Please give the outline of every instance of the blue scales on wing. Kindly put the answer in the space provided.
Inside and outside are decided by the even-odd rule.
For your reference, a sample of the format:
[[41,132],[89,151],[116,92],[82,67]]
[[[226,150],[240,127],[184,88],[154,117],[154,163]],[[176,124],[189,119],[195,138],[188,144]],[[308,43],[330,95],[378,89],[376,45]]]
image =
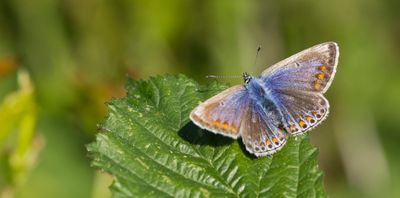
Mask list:
[[280,121],[282,118],[275,106],[272,105],[271,101],[265,99],[259,85],[251,81],[245,89],[243,86],[234,86],[207,100],[194,109],[190,115],[191,120],[201,127],[215,133],[235,138],[242,136],[243,143],[245,144],[246,150],[258,156],[263,156],[272,154],[281,149],[286,142],[286,138]]
[[316,126],[327,117],[329,110],[329,103],[323,95],[329,87],[335,75],[339,53],[337,44],[332,41],[314,46],[296,54],[272,66],[264,71],[259,78],[254,78],[247,74],[243,74],[244,86],[234,86],[207,100],[194,109],[190,115],[191,120],[199,126],[215,133],[235,138],[241,137],[247,151],[258,156],[270,155],[281,149],[286,144],[286,135],[297,135],[302,134]]
[[245,112],[240,129],[242,138],[247,150],[257,156],[261,156],[270,155],[280,150],[286,144],[286,135],[285,135],[282,123],[282,114],[278,110],[276,105],[270,100],[268,91],[262,86],[262,82],[257,79],[253,79],[247,84],[246,89],[249,99],[247,108],[242,110]]
[[330,85],[336,72],[336,68],[339,54],[337,44],[332,42],[328,42],[310,48],[292,56],[280,62],[269,68],[262,73],[261,79],[267,89],[271,90],[271,97],[283,116],[283,120],[284,126],[287,132],[292,135],[298,135],[310,130],[321,122],[327,117],[329,110],[329,103],[322,94],[326,92]]

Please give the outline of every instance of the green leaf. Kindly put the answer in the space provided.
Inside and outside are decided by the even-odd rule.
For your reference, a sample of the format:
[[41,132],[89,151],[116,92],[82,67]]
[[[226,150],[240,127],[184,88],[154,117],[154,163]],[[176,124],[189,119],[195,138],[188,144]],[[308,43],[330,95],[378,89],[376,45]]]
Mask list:
[[120,99],[115,99],[108,103],[109,115],[100,126],[103,132],[98,134],[95,142],[87,146],[94,166],[107,172],[114,176],[114,182],[110,189],[115,197],[321,197],[325,196],[322,183],[322,173],[318,168],[316,161],[317,149],[311,146],[307,136],[303,136],[289,139],[287,145],[279,152],[270,157],[257,158],[247,153],[241,141],[214,134],[200,129],[191,122],[188,116],[191,110],[201,102],[228,87],[214,82],[207,87],[201,87],[195,82],[182,75],[176,76],[168,75],[153,77],[146,81],[137,81],[129,80],[126,86],[127,96]]
[[15,194],[15,189],[24,183],[35,164],[38,156],[42,148],[43,144],[42,138],[39,136],[35,136],[35,130],[37,115],[37,107],[34,98],[34,87],[31,81],[28,73],[24,70],[20,70],[18,73],[18,79],[19,89],[12,93],[8,94],[5,98],[0,101],[0,186],[0,197],[11,197]]

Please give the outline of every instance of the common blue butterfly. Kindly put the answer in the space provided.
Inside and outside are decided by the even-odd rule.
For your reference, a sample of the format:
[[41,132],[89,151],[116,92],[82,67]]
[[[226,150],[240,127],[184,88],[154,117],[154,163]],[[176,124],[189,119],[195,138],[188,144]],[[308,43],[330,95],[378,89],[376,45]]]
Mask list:
[[209,131],[236,139],[241,136],[247,151],[259,157],[273,154],[278,151],[285,145],[287,136],[295,136],[305,133],[319,124],[327,117],[329,110],[329,103],[323,95],[329,87],[335,75],[339,53],[338,45],[333,42],[327,42],[312,47],[296,54],[268,68],[258,77],[253,77],[245,73],[243,74],[244,84],[231,87],[202,103],[191,112],[190,119],[198,126]]

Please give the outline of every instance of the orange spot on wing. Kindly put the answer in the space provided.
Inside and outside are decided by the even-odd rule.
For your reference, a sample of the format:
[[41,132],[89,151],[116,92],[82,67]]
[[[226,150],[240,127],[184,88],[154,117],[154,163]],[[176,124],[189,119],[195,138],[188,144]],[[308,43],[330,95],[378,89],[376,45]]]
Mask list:
[[315,90],[320,90],[321,86],[321,85],[317,80],[314,85]]
[[320,65],[319,70],[325,72],[323,71],[327,71],[327,67],[325,66],[321,66]]
[[228,125],[225,121],[222,125],[223,130],[224,129],[228,129]]
[[213,124],[219,128],[221,124],[219,120],[216,120]]
[[300,122],[299,120],[299,125],[303,128],[305,126],[305,122],[301,120]]
[[232,124],[230,128],[233,133],[237,133],[237,130]]
[[278,139],[275,137],[273,137],[272,140],[274,143],[278,142]]
[[321,73],[317,75],[317,77],[319,80],[323,80],[325,77],[326,76],[322,73]]
[[306,116],[307,121],[309,121],[309,123],[312,119],[312,117],[310,116]]
[[312,112],[312,113],[314,117],[318,114],[316,112]]
[[266,141],[267,146],[269,146],[271,143],[271,141],[269,140]]

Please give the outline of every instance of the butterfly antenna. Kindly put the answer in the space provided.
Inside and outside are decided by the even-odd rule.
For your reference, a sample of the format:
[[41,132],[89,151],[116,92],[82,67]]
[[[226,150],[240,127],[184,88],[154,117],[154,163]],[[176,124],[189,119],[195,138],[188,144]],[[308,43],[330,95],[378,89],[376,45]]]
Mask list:
[[257,49],[257,50],[254,62],[254,67],[256,67],[256,65],[259,53],[261,49],[261,45],[259,45]]
[[214,79],[223,78],[242,78],[242,76],[223,76],[211,75],[207,75],[206,78]]

